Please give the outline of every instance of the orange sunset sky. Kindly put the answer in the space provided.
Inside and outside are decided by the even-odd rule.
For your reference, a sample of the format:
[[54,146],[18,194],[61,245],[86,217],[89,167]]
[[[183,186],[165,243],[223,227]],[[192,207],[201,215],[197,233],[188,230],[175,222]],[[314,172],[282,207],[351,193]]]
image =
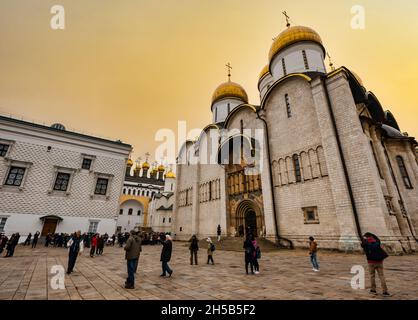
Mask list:
[[[232,63],[232,80],[241,84],[246,90],[252,104],[259,104],[257,85],[259,72],[266,63],[272,39],[285,28],[285,21],[281,11],[286,10],[291,17],[293,25],[304,25],[314,28],[321,36],[326,49],[331,55],[336,67],[345,66],[359,74],[368,90],[373,91],[384,107],[394,113],[403,131],[418,137],[418,1],[404,0],[362,0],[354,1],[316,0],[126,0],[0,0],[0,113],[13,115],[48,124],[59,122],[73,130],[124,141],[134,146],[133,160],[148,151],[152,154],[159,143],[153,138],[159,128],[177,129],[178,120],[186,120],[188,129],[202,128],[211,121],[210,105],[212,92],[220,83],[227,80],[225,63]],[[66,24],[65,30],[51,30],[50,25],[50,8],[56,4],[64,5]],[[351,30],[351,6],[359,4],[366,8],[366,28],[362,30]]]

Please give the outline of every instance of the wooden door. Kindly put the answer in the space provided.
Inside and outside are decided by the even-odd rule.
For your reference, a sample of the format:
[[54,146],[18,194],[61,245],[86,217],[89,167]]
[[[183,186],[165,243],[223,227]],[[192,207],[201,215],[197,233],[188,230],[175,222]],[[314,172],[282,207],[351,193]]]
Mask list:
[[49,233],[54,234],[57,226],[57,220],[55,219],[45,219],[42,231],[41,236],[45,236]]

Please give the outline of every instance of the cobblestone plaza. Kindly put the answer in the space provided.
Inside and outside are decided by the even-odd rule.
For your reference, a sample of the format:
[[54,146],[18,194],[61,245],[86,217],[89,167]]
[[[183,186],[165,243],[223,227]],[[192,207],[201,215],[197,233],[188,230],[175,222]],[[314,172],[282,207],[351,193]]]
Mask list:
[[[367,263],[364,256],[359,254],[348,254],[324,251],[319,251],[319,262],[322,270],[318,273],[312,271],[307,252],[302,250],[285,250],[264,252],[260,264],[260,275],[245,275],[243,252],[217,250],[214,256],[215,266],[206,264],[206,249],[199,250],[199,265],[190,266],[188,248],[183,242],[174,242],[172,265],[174,272],[172,278],[161,278],[160,255],[161,246],[143,246],[134,290],[125,290],[123,285],[127,275],[123,249],[118,247],[106,247],[103,256],[89,257],[86,249],[78,260],[73,274],[65,277],[65,288],[53,290],[51,286],[51,280],[55,274],[50,272],[53,265],[62,265],[66,270],[67,258],[67,250],[62,248],[47,248],[40,246],[33,250],[28,247],[17,246],[14,258],[0,258],[0,299],[27,300],[108,300],[125,299],[164,300],[168,299],[181,300],[192,300],[241,299],[245,300],[336,299],[340,300],[391,299],[414,300],[418,298],[418,280],[417,255],[391,256],[385,261],[385,275],[392,297],[386,298],[370,295],[367,289],[369,285]],[[350,272],[353,265],[360,265],[366,267],[366,290],[352,290],[350,283],[353,276]],[[378,280],[378,292],[381,292]]]

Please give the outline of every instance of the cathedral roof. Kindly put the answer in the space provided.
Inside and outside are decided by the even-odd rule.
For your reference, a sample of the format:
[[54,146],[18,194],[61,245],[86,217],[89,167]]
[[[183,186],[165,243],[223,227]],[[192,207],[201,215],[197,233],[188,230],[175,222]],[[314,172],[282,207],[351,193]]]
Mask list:
[[217,87],[213,94],[212,99],[212,105],[216,102],[224,98],[237,98],[241,100],[245,103],[248,103],[248,96],[246,92],[242,86],[234,82],[229,81],[224,83],[223,83]]
[[[314,42],[318,44],[323,47],[322,39],[316,31],[308,27],[302,26],[293,26],[289,27],[278,35],[275,39],[271,47],[269,54],[269,61],[271,61],[275,55],[279,53],[282,50],[289,46],[298,42],[307,41]],[[325,55],[325,48],[324,53]]]

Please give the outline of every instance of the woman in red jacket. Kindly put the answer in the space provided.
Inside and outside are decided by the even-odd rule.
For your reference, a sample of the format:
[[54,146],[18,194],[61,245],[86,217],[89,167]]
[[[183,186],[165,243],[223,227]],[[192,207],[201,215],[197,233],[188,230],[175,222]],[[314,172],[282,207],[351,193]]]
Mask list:
[[96,250],[98,241],[97,242],[98,234],[96,234],[92,237],[91,242],[91,244],[90,257],[94,257],[94,254]]

